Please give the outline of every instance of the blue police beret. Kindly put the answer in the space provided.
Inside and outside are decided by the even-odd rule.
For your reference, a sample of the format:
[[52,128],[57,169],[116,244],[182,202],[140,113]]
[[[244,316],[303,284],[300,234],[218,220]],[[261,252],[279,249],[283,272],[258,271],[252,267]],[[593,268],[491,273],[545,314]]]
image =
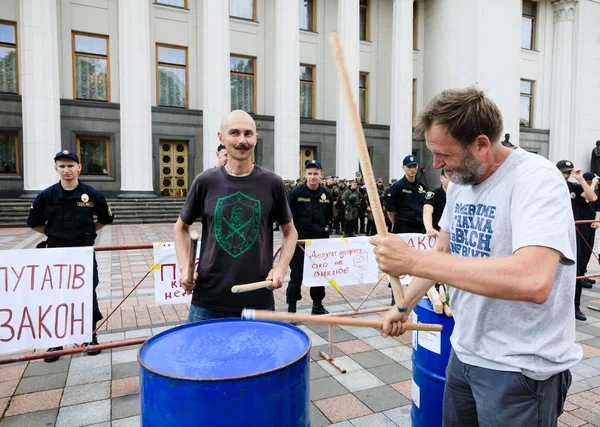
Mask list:
[[78,163],[80,163],[79,159],[76,153],[73,152],[68,150],[64,150],[60,151],[55,155],[54,160],[55,161],[62,158],[67,158],[75,161]]
[[418,165],[418,158],[415,156],[409,155],[405,157],[403,161],[403,166],[404,166]]
[[583,175],[584,180],[588,181],[592,181],[594,179],[595,175],[593,172],[585,172]]
[[217,148],[217,152],[219,152],[223,149],[225,149],[225,146],[223,144],[219,144]]
[[319,161],[315,160],[307,160],[305,163],[305,168],[310,168],[315,167],[321,170],[322,170],[321,164]]

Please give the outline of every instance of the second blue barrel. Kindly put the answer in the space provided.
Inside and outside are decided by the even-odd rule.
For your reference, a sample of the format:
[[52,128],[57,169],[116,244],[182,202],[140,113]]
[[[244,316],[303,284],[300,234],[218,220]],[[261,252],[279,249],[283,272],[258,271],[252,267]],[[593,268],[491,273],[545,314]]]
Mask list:
[[309,356],[310,340],[306,334],[298,328],[284,323],[265,321],[251,321],[236,319],[222,319],[183,325],[164,332],[148,340],[141,348],[138,357],[140,365],[140,385],[141,427],[173,426],[177,427],[200,426],[278,426],[305,427],[310,425],[309,374]]
[[440,324],[444,327],[442,332],[413,332],[413,348],[412,363],[413,367],[412,398],[411,418],[413,427],[442,427],[443,397],[446,378],[445,373],[451,350],[450,337],[454,327],[454,319],[443,314],[435,313],[430,300],[421,300],[414,309],[414,314],[418,323],[427,323]]

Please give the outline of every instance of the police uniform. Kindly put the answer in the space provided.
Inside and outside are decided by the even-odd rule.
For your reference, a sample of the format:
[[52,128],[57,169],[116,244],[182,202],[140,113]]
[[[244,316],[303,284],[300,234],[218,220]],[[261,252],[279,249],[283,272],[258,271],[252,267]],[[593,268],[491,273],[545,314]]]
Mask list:
[[[315,190],[311,190],[305,182],[290,192],[290,207],[296,229],[298,233],[298,239],[320,239],[329,238],[329,224],[333,217],[333,210],[332,195],[322,184]],[[291,273],[289,283],[286,292],[286,300],[289,312],[296,312],[296,302],[302,298],[301,287],[303,277],[304,255],[304,250],[297,245],[290,264]],[[313,304],[313,314],[327,314],[322,305],[322,301],[325,296],[325,287],[310,287],[310,294]],[[321,169],[321,163],[315,160],[310,160],[306,166]]]
[[354,237],[354,234],[357,230],[357,222],[359,215],[360,206],[362,201],[362,196],[360,190],[357,188],[353,190],[351,188],[347,188],[343,194],[342,197],[345,207],[344,237]]
[[[102,224],[111,224],[114,219],[112,212],[102,193],[90,186],[80,181],[74,190],[64,190],[59,182],[43,190],[34,200],[31,206],[27,220],[27,224],[30,228],[34,228],[45,225],[45,234],[48,238],[37,247],[66,247],[93,246],[97,235],[94,223],[94,216],[97,216],[98,222]],[[97,263],[94,254],[93,267],[93,318],[92,325],[94,330],[97,322],[103,318],[98,306],[96,291],[99,281]],[[79,163],[77,155],[66,150],[58,153],[54,160],[65,159],[73,160]],[[97,343],[94,335],[93,344]]]
[[415,182],[409,182],[405,176],[394,184],[389,190],[387,194],[387,211],[396,213],[395,223],[393,227],[393,233],[423,233],[424,229],[423,220],[423,207],[427,190],[426,186],[422,183],[415,180]]
[[446,192],[443,188],[443,186],[441,186],[432,191],[428,191],[425,195],[425,199],[424,204],[431,205],[433,209],[432,218],[432,225],[435,230],[439,231],[439,221],[441,218],[446,202]]

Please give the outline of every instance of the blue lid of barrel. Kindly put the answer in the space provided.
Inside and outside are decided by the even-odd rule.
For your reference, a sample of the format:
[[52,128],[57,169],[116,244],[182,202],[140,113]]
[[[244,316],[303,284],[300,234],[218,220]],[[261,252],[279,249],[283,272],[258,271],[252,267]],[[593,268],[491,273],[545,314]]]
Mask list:
[[140,351],[139,359],[148,369],[169,376],[186,377],[192,379],[224,379],[257,374],[272,370],[297,360],[308,350],[310,341],[307,335],[299,329],[285,323],[266,321],[253,321],[237,319],[219,319],[183,325],[166,331],[148,340]]

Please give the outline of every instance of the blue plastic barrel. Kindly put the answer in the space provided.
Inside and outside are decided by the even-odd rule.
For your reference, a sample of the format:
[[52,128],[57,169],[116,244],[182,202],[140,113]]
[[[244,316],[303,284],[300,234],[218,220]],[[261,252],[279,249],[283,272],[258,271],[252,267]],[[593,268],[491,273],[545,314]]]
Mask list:
[[183,325],[169,330],[150,338],[139,351],[140,375],[141,425],[145,427],[240,426],[292,426],[305,427],[310,425],[309,374],[309,356],[310,340],[304,332],[293,326],[283,323],[267,321],[249,321],[237,319],[221,319]]
[[454,319],[443,314],[435,314],[430,300],[421,300],[414,309],[414,314],[418,323],[425,323],[440,324],[444,327],[442,332],[433,332],[413,331],[413,338],[412,371],[413,375],[412,384],[412,400],[411,417],[413,427],[433,427],[442,426],[442,416],[444,388],[446,380],[445,372],[451,351],[450,337],[454,327]]

